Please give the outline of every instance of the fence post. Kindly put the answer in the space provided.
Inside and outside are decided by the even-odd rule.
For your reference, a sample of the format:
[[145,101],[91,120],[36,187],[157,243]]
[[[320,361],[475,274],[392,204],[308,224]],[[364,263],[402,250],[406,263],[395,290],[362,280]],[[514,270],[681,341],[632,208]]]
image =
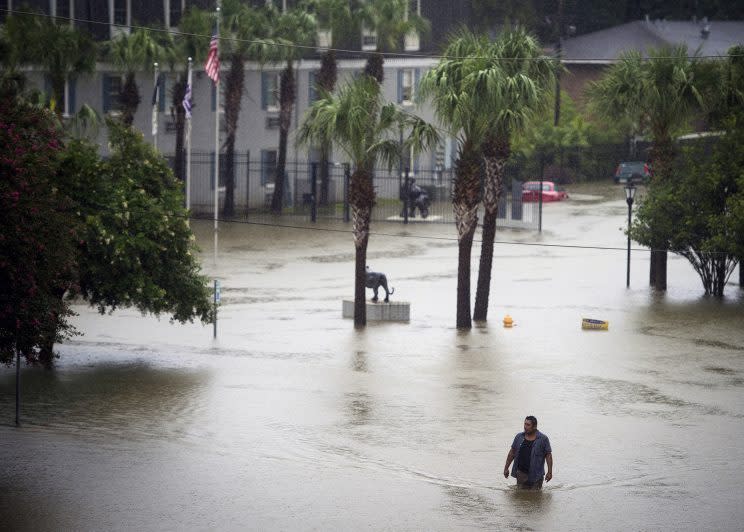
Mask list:
[[410,168],[406,166],[404,170],[404,191],[403,208],[404,214],[403,219],[404,219],[403,223],[408,225],[409,212],[410,204],[409,206],[410,196],[410,189],[409,176]]
[[343,214],[344,222],[346,223],[350,222],[349,195],[350,173],[350,167],[349,163],[344,163],[344,197]]
[[250,149],[246,153],[246,203],[244,213],[247,220],[249,212],[250,206]]
[[311,190],[311,222],[316,224],[317,220],[317,197],[316,193],[317,187],[317,177],[318,163],[314,161],[311,165],[311,184],[310,182]]

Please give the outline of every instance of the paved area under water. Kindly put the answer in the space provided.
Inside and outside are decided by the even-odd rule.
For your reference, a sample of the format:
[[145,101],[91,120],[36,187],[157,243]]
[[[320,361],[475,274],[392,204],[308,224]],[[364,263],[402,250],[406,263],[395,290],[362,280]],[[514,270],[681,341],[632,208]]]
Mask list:
[[[625,225],[627,210],[620,188],[573,189],[570,201],[545,206],[545,232],[498,231],[496,247],[488,324],[463,333],[454,329],[457,250],[453,225],[374,225],[369,248],[368,265],[387,274],[397,299],[411,302],[411,323],[372,324],[360,332],[341,316],[341,300],[353,293],[353,242],[345,224],[317,226],[330,232],[223,223],[217,262],[213,263],[211,224],[195,223],[207,274],[222,281],[219,339],[212,340],[212,326],[171,324],[127,309],[104,317],[81,304],[74,324],[85,334],[61,346],[56,371],[23,368],[23,427],[12,426],[14,369],[0,367],[0,528],[11,530],[204,530],[378,530],[740,530],[744,521],[744,297],[737,284],[728,285],[724,301],[704,297],[699,279],[685,260],[669,256],[669,291],[662,296],[648,291],[648,252],[633,252],[631,288],[625,289]],[[501,474],[508,447],[527,414],[538,416],[540,429],[550,436],[555,458],[554,478],[541,493],[519,492]],[[581,331],[582,316],[610,320],[609,332]],[[535,243],[622,248],[618,250],[522,245]],[[508,312],[517,326],[505,330],[500,322]],[[476,279],[478,243],[472,254]]]

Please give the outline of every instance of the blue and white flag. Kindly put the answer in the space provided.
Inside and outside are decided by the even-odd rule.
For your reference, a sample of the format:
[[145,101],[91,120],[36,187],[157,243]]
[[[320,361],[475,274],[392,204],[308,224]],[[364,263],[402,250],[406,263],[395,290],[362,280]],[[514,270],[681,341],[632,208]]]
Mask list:
[[186,90],[182,104],[185,111],[186,117],[190,121],[192,117],[192,88],[190,83],[186,86]]

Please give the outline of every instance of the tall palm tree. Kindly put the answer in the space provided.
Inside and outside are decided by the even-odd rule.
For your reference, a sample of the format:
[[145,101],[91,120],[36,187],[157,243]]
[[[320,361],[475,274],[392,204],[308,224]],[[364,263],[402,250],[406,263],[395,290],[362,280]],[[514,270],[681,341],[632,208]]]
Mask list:
[[171,91],[171,108],[175,123],[175,150],[174,173],[181,180],[185,180],[185,154],[184,145],[186,120],[185,111],[182,104],[187,88],[187,79],[188,57],[192,58],[195,65],[201,64],[206,56],[210,40],[209,36],[213,30],[214,20],[214,13],[193,7],[184,13],[179,23],[180,33],[175,39],[168,33],[162,44],[165,50],[167,61],[171,70],[178,73],[178,78]]
[[[354,25],[350,3],[346,0],[308,0],[305,7],[315,14],[317,20],[318,34],[322,31],[330,32],[330,40],[331,48],[327,49],[321,53],[321,64],[316,80],[317,87],[327,92],[334,92],[337,80],[337,60],[334,48],[340,47],[345,36]],[[329,189],[329,171],[330,143],[323,142],[319,145],[320,155],[319,165],[320,169],[320,187],[319,204],[328,205]]]
[[142,28],[134,30],[131,34],[123,33],[104,44],[104,55],[118,70],[124,77],[124,82],[121,87],[119,98],[122,105],[122,121],[126,126],[131,126],[141,99],[135,76],[137,71],[150,69],[155,61],[159,61],[164,54],[163,46],[152,35],[148,29]]
[[392,103],[384,103],[379,84],[372,78],[365,75],[342,87],[336,95],[323,91],[320,99],[313,103],[307,112],[298,132],[298,142],[303,145],[312,145],[320,139],[329,140],[350,160],[354,169],[351,177],[349,200],[352,209],[355,250],[355,286],[354,323],[356,327],[366,326],[365,282],[366,278],[366,253],[369,235],[371,213],[375,197],[372,176],[375,167],[380,161],[390,168],[399,160],[401,149],[400,143],[396,138],[401,127],[412,132],[405,143],[414,153],[429,149],[440,141],[436,128]]
[[276,45],[273,50],[274,59],[286,62],[280,76],[279,101],[279,146],[271,208],[274,213],[281,213],[283,203],[288,137],[296,95],[296,82],[294,68],[294,64],[302,55],[305,51],[302,47],[311,46],[314,41],[316,33],[316,20],[313,15],[301,7],[292,9],[279,13],[273,8],[269,6],[267,10],[272,13],[273,39]]
[[226,124],[225,155],[225,198],[223,215],[230,218],[235,215],[234,201],[235,177],[234,156],[239,116],[244,88],[245,71],[244,69],[245,61],[252,59],[262,60],[266,53],[266,39],[269,24],[264,11],[250,7],[237,0],[225,0],[222,5],[223,23],[221,31],[221,54],[229,60],[229,70],[225,78],[225,118]]
[[56,113],[61,116],[64,111],[63,104],[66,84],[70,78],[82,74],[92,73],[95,66],[96,47],[91,37],[68,24],[58,24],[48,17],[39,15],[17,14],[8,17],[5,22],[5,39],[11,48],[12,62],[19,65],[26,64],[41,67],[49,77],[52,93],[51,104]]
[[435,113],[438,119],[458,141],[458,155],[455,167],[455,180],[452,200],[458,234],[458,269],[456,326],[460,329],[470,329],[472,325],[470,298],[471,255],[473,238],[477,225],[477,211],[480,198],[480,173],[482,157],[481,148],[488,129],[489,116],[476,106],[473,95],[468,89],[468,76],[472,74],[473,58],[489,45],[486,38],[464,30],[454,36],[447,45],[444,56],[437,65],[423,76],[419,88],[419,98],[432,100]]
[[523,29],[517,28],[501,32],[495,41],[477,53],[472,70],[466,79],[465,90],[473,95],[476,108],[480,109],[491,118],[482,147],[485,171],[483,193],[484,212],[480,261],[473,318],[477,321],[485,321],[487,316],[498,206],[503,189],[503,169],[510,155],[512,136],[523,131],[530,120],[547,107],[554,82],[555,64],[543,56],[539,42]]
[[408,34],[415,31],[420,35],[427,33],[430,28],[429,22],[417,14],[410,11],[410,0],[363,0],[358,4],[355,14],[361,21],[365,29],[375,32],[377,41],[376,53],[372,53],[368,57],[365,72],[382,84],[384,77],[384,58],[383,53],[396,51],[400,50],[404,37]]
[[[653,166],[652,187],[655,182],[664,182],[673,178],[673,164],[675,155],[674,136],[686,126],[695,113],[701,109],[703,104],[697,77],[702,64],[696,56],[691,57],[685,44],[673,47],[662,47],[648,52],[648,58],[644,59],[639,52],[631,51],[624,53],[618,62],[610,67],[602,78],[590,85],[588,92],[595,111],[600,115],[612,120],[630,118],[649,133],[652,141],[651,154]],[[667,261],[668,237],[659,232],[652,246],[650,269],[650,285],[659,290],[667,290]]]

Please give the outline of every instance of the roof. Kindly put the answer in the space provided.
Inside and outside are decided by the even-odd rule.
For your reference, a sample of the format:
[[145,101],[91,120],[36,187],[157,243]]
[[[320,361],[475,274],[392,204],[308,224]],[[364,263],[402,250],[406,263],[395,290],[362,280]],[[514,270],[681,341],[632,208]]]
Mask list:
[[[635,21],[576,37],[563,39],[562,56],[565,63],[590,63],[604,64],[616,61],[623,52],[631,50],[638,50],[645,56],[648,49],[668,45],[686,44],[691,53],[697,50],[701,56],[717,56],[726,55],[729,48],[737,44],[744,44],[744,21],[682,21]],[[707,38],[703,37],[703,30],[707,23],[709,31]]]

